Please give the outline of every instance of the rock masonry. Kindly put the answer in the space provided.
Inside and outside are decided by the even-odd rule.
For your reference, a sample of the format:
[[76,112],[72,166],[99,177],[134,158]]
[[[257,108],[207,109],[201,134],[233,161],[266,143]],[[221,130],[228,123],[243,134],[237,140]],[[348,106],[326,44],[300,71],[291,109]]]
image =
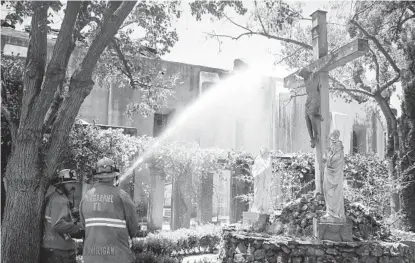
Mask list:
[[[313,237],[313,218],[320,218],[325,212],[325,203],[323,195],[318,194],[314,196],[311,192],[285,205],[280,215],[274,216],[271,215],[269,225],[266,232],[268,233],[277,235],[282,234],[294,237],[299,237],[303,236],[308,237]],[[371,239],[376,239],[385,241],[389,240],[390,233],[379,221],[380,218],[376,218],[370,214],[367,208],[358,203],[351,203],[345,200],[345,210],[347,218],[352,222],[353,226],[352,230],[354,240],[361,241]]]
[[223,230],[220,257],[220,262],[224,263],[267,262],[271,263],[275,262],[284,263],[321,263],[319,262],[347,263],[415,263],[415,242],[409,243],[397,242],[391,243],[380,241],[336,242],[312,240],[297,240],[281,236],[274,236],[263,233],[255,233],[237,229],[229,226]]

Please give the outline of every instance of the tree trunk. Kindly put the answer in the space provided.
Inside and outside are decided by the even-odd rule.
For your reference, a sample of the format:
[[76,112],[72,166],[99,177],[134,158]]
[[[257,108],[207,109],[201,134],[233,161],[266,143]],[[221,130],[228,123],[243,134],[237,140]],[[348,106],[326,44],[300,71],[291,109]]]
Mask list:
[[80,4],[76,2],[68,3],[65,15],[50,64],[45,75],[47,48],[47,13],[50,3],[36,0],[33,4],[32,28],[27,55],[24,78],[24,90],[19,127],[16,138],[13,142],[10,160],[7,165],[5,178],[6,202],[4,219],[2,225],[2,257],[4,262],[11,263],[31,262],[37,263],[41,238],[44,198],[48,180],[55,172],[70,131],[83,100],[91,91],[93,84],[91,79],[93,71],[100,56],[123,22],[135,5],[137,1],[112,2],[111,7],[106,9],[101,29],[93,41],[87,53],[79,67],[72,76],[68,93],[59,109],[45,153],[42,145],[43,139],[43,124],[45,116],[51,105],[56,89],[65,76],[70,47],[69,39],[72,35],[73,26],[76,20]]
[[388,162],[389,177],[391,182],[391,211],[393,215],[400,211],[400,199],[398,189],[394,189],[395,186],[396,188],[399,177],[399,168],[398,170],[399,161],[398,163],[399,157],[398,153],[399,147],[399,139],[397,121],[396,116],[390,107],[389,103],[380,94],[376,94],[375,99],[378,103],[386,119],[387,125],[387,134],[388,138],[387,141],[386,158]]
[[46,191],[47,185],[46,180],[42,179],[40,167],[36,140],[23,140],[20,135],[15,146],[8,164],[5,178],[6,198],[6,211],[2,225],[2,254],[3,262],[12,263],[19,263],[23,262],[32,263],[37,263],[41,241],[44,196]]
[[402,176],[402,182],[404,186],[402,193],[402,208],[403,206],[405,220],[410,230],[415,232],[415,43],[415,31],[412,31],[412,34],[408,34],[404,51],[407,63],[402,79],[403,96],[402,105],[402,113],[400,125],[403,140],[400,151],[402,158],[401,166]]

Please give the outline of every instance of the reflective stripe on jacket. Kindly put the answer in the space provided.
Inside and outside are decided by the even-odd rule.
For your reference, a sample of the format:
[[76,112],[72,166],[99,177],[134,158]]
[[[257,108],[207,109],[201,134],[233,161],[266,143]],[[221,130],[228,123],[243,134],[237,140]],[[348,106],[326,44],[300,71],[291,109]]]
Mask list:
[[97,183],[83,196],[80,206],[80,212],[81,222],[85,227],[86,232],[85,236],[83,254],[83,259],[85,263],[103,263],[107,262],[116,263],[129,263],[135,261],[135,256],[130,249],[129,240],[139,229],[139,220],[133,202],[127,193],[122,190],[107,183]]
[[43,248],[65,250],[75,250],[75,246],[74,241],[70,238],[70,234],[77,233],[80,229],[80,227],[73,223],[72,217],[70,211],[69,200],[66,196],[57,189],[46,196],[46,203],[44,219],[44,225],[42,245]]

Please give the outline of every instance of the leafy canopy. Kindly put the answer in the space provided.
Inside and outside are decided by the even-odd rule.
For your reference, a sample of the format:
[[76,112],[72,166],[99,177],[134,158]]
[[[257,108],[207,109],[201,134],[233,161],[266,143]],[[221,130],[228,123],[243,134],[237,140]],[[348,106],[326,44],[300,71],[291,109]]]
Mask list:
[[[140,90],[142,95],[139,101],[132,103],[128,108],[128,114],[139,112],[145,116],[166,106],[168,98],[174,95],[174,89],[180,82],[180,76],[168,72],[162,67],[161,56],[169,52],[178,40],[178,35],[174,26],[175,21],[180,18],[183,11],[183,4],[179,1],[139,1],[120,28],[117,34],[101,56],[94,72],[95,80],[99,86],[106,87],[116,78],[119,88],[129,87]],[[76,57],[79,58],[83,57],[97,34],[101,25],[104,13],[110,2],[94,0],[82,2],[81,10],[77,18],[77,27],[76,44],[77,48]],[[198,20],[207,15],[222,16],[228,7],[235,9],[237,13],[242,14],[246,12],[241,1],[195,1],[189,3],[192,15]],[[33,14],[33,3],[29,1],[2,1],[2,5],[10,11],[5,17],[5,21],[12,26],[20,25]],[[58,31],[56,27],[60,25],[66,6],[66,2],[60,1],[49,2],[48,28],[50,33]]]

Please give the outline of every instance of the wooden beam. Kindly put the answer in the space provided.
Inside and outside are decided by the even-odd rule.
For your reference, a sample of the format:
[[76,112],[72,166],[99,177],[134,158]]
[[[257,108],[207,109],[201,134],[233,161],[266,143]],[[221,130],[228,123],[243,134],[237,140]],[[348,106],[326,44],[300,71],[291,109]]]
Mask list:
[[[317,124],[319,133],[316,137],[315,146],[315,191],[323,194],[324,165],[322,162],[323,153],[327,144],[327,136],[330,122],[329,117],[329,89],[328,71],[315,70],[315,68],[311,68],[307,69],[303,69],[301,73],[306,79],[310,73],[314,73],[318,74],[320,91],[319,91],[317,96],[320,96],[320,114],[325,120]],[[327,30],[326,12],[318,10],[311,15],[312,19],[312,28],[313,58],[316,63],[311,63],[321,67],[321,65],[326,65],[329,63],[324,63],[330,55],[328,53]],[[317,92],[317,86],[314,85],[310,88]]]
[[291,89],[294,88],[298,88],[304,86],[303,78],[298,75],[301,70],[309,71],[314,73],[324,71],[329,71],[338,67],[343,66],[349,62],[365,54],[368,50],[368,40],[359,38],[354,40],[346,45],[339,48],[328,55],[321,58],[313,62],[308,66],[300,70],[299,70],[285,78],[284,79],[284,87]]

